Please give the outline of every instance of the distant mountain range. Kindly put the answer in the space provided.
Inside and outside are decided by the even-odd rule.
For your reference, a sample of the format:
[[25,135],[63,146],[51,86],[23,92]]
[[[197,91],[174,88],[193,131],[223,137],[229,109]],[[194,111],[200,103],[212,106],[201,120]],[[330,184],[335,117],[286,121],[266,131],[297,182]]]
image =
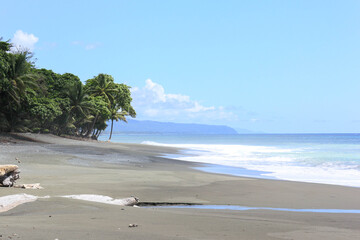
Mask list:
[[[236,130],[230,127],[222,125],[216,125],[194,124],[166,122],[149,121],[147,120],[143,121],[130,119],[129,118],[128,123],[120,122],[114,122],[113,132],[116,133],[168,133],[191,134],[239,134]],[[110,123],[105,132],[110,132]],[[243,133],[249,133],[245,129]]]

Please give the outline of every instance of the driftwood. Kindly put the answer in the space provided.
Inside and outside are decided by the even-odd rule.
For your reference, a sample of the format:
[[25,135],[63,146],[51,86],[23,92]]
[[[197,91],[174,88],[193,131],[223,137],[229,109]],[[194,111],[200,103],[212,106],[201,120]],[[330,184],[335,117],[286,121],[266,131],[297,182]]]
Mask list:
[[20,175],[20,170],[19,170],[17,165],[0,165],[0,184],[3,186],[8,187],[12,187],[14,184],[16,180],[20,178],[19,173]]
[[35,183],[33,184],[27,184],[15,185],[12,187],[17,188],[32,189],[43,189],[43,187],[39,185],[41,184],[39,183]]
[[120,199],[123,201],[123,206],[133,206],[137,204],[138,202],[139,204],[139,199],[136,197],[132,196],[129,198]]

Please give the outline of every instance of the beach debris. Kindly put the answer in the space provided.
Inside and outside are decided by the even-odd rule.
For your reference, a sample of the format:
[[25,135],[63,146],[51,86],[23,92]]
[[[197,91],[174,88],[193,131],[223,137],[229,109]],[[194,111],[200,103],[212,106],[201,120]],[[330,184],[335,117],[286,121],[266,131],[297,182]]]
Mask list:
[[134,223],[130,224],[129,224],[128,228],[129,226],[129,228],[138,227],[138,225]]
[[30,189],[43,189],[43,187],[39,185],[41,184],[39,183],[34,183],[32,184],[28,184],[14,185],[15,188],[19,188]]
[[122,199],[124,203],[124,206],[137,206],[135,205],[139,202],[139,198],[138,198],[134,196],[129,197],[131,198],[126,198]]
[[19,159],[19,158],[16,157],[15,159],[18,163],[22,163],[21,162]]
[[20,178],[19,173],[20,175],[20,170],[19,170],[17,165],[0,165],[0,184],[3,186],[8,187],[12,187],[14,184],[16,180]]

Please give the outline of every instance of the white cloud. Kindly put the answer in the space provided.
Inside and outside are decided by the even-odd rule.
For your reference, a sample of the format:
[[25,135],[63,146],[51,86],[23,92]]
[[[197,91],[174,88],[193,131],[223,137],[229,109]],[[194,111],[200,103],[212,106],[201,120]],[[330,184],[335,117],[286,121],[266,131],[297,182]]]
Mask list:
[[[214,106],[210,107],[205,107],[201,105],[198,102],[194,102],[194,107],[190,109],[187,109],[187,111],[192,112],[199,112],[206,111],[215,110],[215,107]],[[219,109],[220,111],[220,108]]]
[[97,43],[93,43],[95,44],[87,44],[85,47],[86,50],[90,50],[94,49],[100,45]]
[[152,81],[150,78],[145,81],[145,86],[141,88],[136,87],[132,88],[133,105],[138,114],[139,119],[146,119],[166,121],[189,122],[193,122],[212,123],[216,122],[220,124],[219,120],[227,121],[230,120],[236,120],[237,118],[236,114],[228,111],[223,107],[205,106],[185,95],[170,93],[166,93],[164,87],[161,85]]
[[75,45],[81,45],[83,44],[79,41],[74,41],[70,44]]
[[35,47],[35,44],[38,42],[39,38],[32,34],[30,34],[26,33],[21,30],[17,30],[14,35],[13,40],[12,38],[13,47],[19,49],[27,49],[31,51],[33,51]]
[[70,44],[80,46],[86,50],[92,50],[100,46],[101,44],[97,42],[98,43],[85,43],[81,41],[74,41]]

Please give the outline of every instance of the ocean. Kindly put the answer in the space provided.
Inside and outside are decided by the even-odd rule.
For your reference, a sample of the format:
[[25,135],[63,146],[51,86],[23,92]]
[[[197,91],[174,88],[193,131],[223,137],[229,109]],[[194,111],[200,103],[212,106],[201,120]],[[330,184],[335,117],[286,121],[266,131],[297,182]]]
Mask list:
[[[242,176],[284,180],[341,185],[355,187],[360,187],[360,134],[250,134],[228,135],[191,135],[169,134],[141,134],[137,133],[113,134],[112,142],[136,143],[184,148],[182,153],[175,155],[165,155],[168,157],[179,160],[204,163],[198,169],[210,172]],[[98,140],[107,140],[109,135],[102,135]]]

